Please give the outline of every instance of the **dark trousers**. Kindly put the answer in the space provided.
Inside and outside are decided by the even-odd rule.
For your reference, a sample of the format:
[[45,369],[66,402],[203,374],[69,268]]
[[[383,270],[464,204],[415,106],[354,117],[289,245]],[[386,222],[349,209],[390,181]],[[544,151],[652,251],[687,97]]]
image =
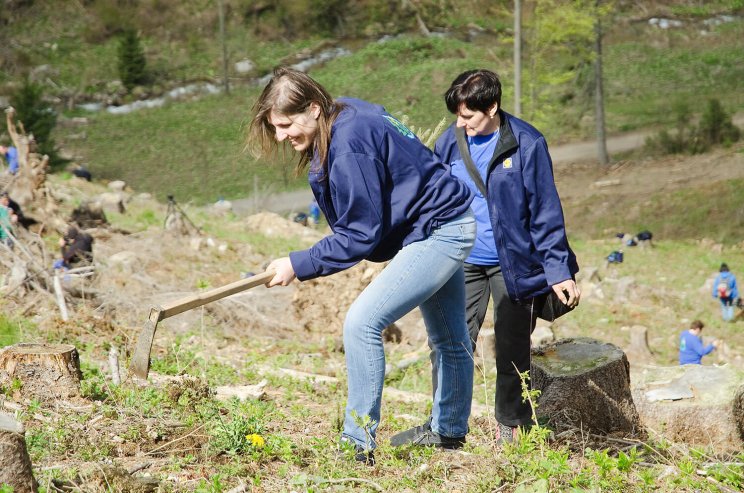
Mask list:
[[[531,423],[531,410],[528,402],[523,402],[520,374],[530,369],[530,336],[535,327],[537,316],[531,302],[513,302],[507,292],[500,266],[482,266],[464,263],[466,302],[466,315],[468,328],[474,351],[479,333],[486,316],[489,299],[494,299],[494,320],[496,367],[495,416],[498,422],[510,426],[526,425]],[[432,354],[433,375],[437,375],[436,360]],[[436,378],[432,378],[434,390],[436,393]]]

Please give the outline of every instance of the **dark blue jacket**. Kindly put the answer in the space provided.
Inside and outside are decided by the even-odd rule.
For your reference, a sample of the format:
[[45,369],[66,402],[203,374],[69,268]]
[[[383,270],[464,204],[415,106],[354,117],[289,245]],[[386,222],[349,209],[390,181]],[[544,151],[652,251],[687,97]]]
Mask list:
[[427,238],[433,229],[460,216],[468,210],[473,197],[467,186],[452,176],[449,167],[439,162],[431,151],[405,126],[386,112],[383,107],[354,99],[339,99],[346,106],[332,125],[332,134],[328,157],[327,173],[321,169],[316,159],[311,162],[309,180],[313,193],[333,232],[309,249],[290,253],[291,264],[300,281],[331,274],[350,267],[362,260],[383,261],[391,259],[403,246]]
[[[575,256],[568,243],[561,204],[555,185],[551,160],[546,141],[539,131],[524,121],[499,110],[501,121],[500,138],[488,168],[487,179],[488,206],[500,263],[508,293],[513,300],[525,300],[549,291],[552,285],[573,278],[579,269]],[[453,123],[437,141],[435,152],[442,161],[449,163],[461,159],[456,140]]]

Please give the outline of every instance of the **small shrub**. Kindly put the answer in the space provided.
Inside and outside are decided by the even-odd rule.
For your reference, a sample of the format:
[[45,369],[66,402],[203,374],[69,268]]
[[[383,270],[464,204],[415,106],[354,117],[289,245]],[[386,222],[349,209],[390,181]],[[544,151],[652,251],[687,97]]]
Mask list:
[[56,167],[64,164],[69,161],[62,158],[58,155],[55,143],[51,135],[57,123],[57,112],[44,99],[44,90],[42,86],[33,82],[29,79],[25,79],[23,83],[11,97],[11,105],[15,108],[17,115],[17,121],[22,122],[27,135],[33,134],[37,147],[38,152],[49,156],[51,166]]
[[144,51],[141,45],[138,33],[133,29],[126,29],[123,33],[120,41],[118,55],[118,67],[120,79],[127,90],[131,92],[134,87],[138,85],[143,85],[147,83],[146,60]]

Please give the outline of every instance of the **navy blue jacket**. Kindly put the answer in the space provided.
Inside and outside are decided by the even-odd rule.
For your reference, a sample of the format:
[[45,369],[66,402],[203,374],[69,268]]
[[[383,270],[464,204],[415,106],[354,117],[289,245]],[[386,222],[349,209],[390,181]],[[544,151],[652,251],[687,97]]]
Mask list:
[[326,174],[315,158],[310,164],[309,181],[313,193],[333,232],[309,249],[289,253],[296,276],[301,280],[332,274],[350,267],[362,260],[389,261],[403,246],[427,238],[435,228],[467,212],[473,197],[468,187],[453,176],[449,167],[438,161],[432,152],[405,126],[386,112],[383,107],[354,99],[339,99],[346,106],[333,123]]
[[[501,120],[500,137],[487,171],[487,202],[497,250],[507,290],[513,300],[525,300],[550,291],[552,285],[572,278],[579,269],[575,256],[568,243],[561,204],[555,185],[551,160],[545,139],[537,129],[522,120],[499,110]],[[449,163],[461,158],[452,124],[436,142],[435,152],[442,161]]]

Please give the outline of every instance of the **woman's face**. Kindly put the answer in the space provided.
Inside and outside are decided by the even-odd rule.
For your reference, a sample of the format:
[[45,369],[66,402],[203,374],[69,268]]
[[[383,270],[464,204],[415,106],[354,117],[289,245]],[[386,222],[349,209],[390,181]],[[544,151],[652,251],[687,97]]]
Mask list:
[[308,149],[313,143],[318,130],[318,119],[320,112],[319,105],[312,103],[304,113],[290,115],[286,115],[272,111],[269,116],[269,123],[275,128],[276,140],[280,142],[288,139],[293,148],[298,152],[302,152]]
[[495,132],[499,127],[499,119],[495,116],[498,108],[496,104],[486,112],[478,110],[471,110],[462,103],[457,113],[457,119],[456,123],[457,127],[464,128],[467,136],[489,135]]

